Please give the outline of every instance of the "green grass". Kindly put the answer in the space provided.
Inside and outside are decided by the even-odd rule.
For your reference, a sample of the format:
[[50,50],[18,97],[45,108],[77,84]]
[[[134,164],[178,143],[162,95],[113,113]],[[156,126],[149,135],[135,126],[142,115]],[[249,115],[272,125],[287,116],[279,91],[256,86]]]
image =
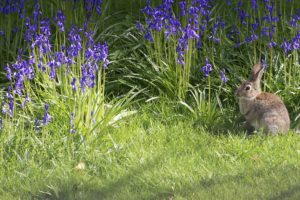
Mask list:
[[[247,135],[233,131],[229,132],[210,132],[198,126],[192,118],[180,115],[172,109],[165,106],[156,105],[140,109],[139,114],[124,121],[116,128],[109,128],[96,136],[92,136],[80,143],[80,139],[66,133],[58,127],[44,138],[34,133],[24,133],[22,139],[18,136],[11,133],[2,133],[1,145],[2,149],[2,164],[0,169],[1,179],[0,199],[300,199],[300,136],[292,132],[284,136],[268,136],[260,134]],[[79,162],[85,162],[85,169],[81,170],[75,168]],[[164,113],[159,109],[168,109]]]
[[[91,91],[89,104],[83,102],[77,107],[82,109],[83,116],[78,118],[76,125],[81,125],[90,131],[79,130],[74,134],[70,133],[70,117],[67,111],[72,110],[72,95],[66,99],[65,92],[50,90],[33,90],[32,102],[22,109],[18,106],[12,119],[7,115],[1,115],[0,132],[0,200],[21,199],[77,200],[109,199],[238,199],[300,199],[300,135],[295,133],[295,127],[300,127],[299,52],[294,52],[286,56],[279,47],[271,50],[265,47],[268,41],[263,39],[240,48],[234,48],[234,42],[226,39],[226,34],[236,22],[236,13],[228,11],[223,3],[217,2],[213,8],[211,26],[220,14],[226,21],[228,30],[223,30],[218,33],[223,40],[221,44],[215,44],[208,40],[204,41],[203,50],[189,52],[191,68],[190,77],[179,78],[175,71],[175,44],[167,46],[162,37],[158,37],[156,46],[144,40],[144,34],[135,28],[137,19],[145,23],[144,14],[139,11],[145,4],[145,0],[109,0],[104,5],[102,18],[97,18],[89,25],[95,30],[95,42],[108,42],[110,64],[105,73],[105,91],[100,101],[103,117],[92,120],[90,114],[93,106],[97,105],[94,100],[102,96]],[[238,105],[233,93],[243,78],[247,78],[251,66],[262,58],[266,58],[269,65],[262,82],[263,90],[275,93],[283,99],[289,111],[291,119],[291,131],[288,135],[270,136],[259,133],[247,135],[238,128],[243,118],[239,115]],[[22,38],[23,33],[21,29],[18,33],[0,47],[0,68],[16,61],[17,51],[22,47],[26,47]],[[294,0],[292,4],[285,4],[284,0],[278,5],[284,16],[276,34],[281,43],[285,37],[289,39],[295,35],[296,31],[288,28],[290,16],[300,4]],[[39,131],[34,130],[34,118],[43,119],[45,101],[50,104],[50,115],[54,118],[48,126],[41,126]],[[44,13],[52,17],[60,6],[68,8],[68,3],[57,4],[53,1],[43,1]],[[22,22],[16,15],[0,18],[6,24],[2,28],[10,33],[14,25]],[[82,6],[77,15],[69,9],[66,27],[70,27],[75,17],[77,24],[82,24],[84,20]],[[204,78],[201,69],[207,56],[215,67],[209,78]],[[121,113],[135,111],[138,112],[110,126],[110,121]],[[0,74],[1,102],[6,101],[5,97],[8,83]],[[229,80],[225,85],[220,79],[221,68],[225,68]],[[242,40],[250,33],[249,27],[241,26]],[[187,81],[183,88],[184,94],[180,92],[180,81]],[[78,169],[79,163],[84,163],[84,169]],[[154,4],[159,4],[162,0],[155,0]],[[106,105],[112,106],[107,113]],[[71,91],[71,87],[67,87],[66,92]],[[15,101],[17,106],[23,102]],[[254,22],[253,16],[248,23]]]

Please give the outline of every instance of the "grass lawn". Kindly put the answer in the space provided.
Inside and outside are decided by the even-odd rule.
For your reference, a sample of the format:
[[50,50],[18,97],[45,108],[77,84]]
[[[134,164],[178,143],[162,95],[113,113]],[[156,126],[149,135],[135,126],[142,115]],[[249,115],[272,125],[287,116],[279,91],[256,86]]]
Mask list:
[[[0,169],[1,179],[0,199],[279,199],[300,199],[300,136],[292,132],[284,136],[265,136],[261,134],[247,135],[235,132],[219,133],[209,132],[185,117],[168,114],[158,114],[153,111],[146,110],[126,120],[116,128],[109,128],[96,137],[92,136],[84,141],[79,145],[75,138],[69,137],[58,128],[56,133],[49,134],[45,137],[39,136],[34,133],[20,133],[0,136],[7,139],[1,140],[2,158],[6,158],[6,162],[3,161]],[[8,144],[17,146],[10,148]],[[24,134],[21,139],[18,134]]]

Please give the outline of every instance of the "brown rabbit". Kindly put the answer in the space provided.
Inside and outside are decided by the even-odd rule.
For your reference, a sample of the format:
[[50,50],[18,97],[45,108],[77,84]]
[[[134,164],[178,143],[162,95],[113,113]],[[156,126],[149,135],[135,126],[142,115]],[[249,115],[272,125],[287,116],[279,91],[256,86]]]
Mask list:
[[246,120],[246,126],[255,128],[257,130],[262,128],[265,132],[273,134],[282,133],[287,133],[289,129],[290,125],[290,120],[288,112],[282,100],[277,96],[273,94],[264,92],[261,91],[260,84],[264,69],[260,63],[253,66],[253,68],[249,80],[243,82],[241,86],[236,90],[235,94],[238,99],[239,107],[241,114],[245,116]]

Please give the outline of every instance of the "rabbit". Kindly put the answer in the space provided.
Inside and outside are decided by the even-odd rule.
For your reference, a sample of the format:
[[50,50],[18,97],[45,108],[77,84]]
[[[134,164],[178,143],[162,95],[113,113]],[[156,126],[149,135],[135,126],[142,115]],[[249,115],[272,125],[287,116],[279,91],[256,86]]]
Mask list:
[[238,99],[239,108],[241,113],[245,118],[246,122],[245,126],[249,128],[251,127],[257,130],[262,129],[266,133],[274,134],[283,133],[281,134],[287,133],[290,127],[290,120],[288,111],[285,105],[281,99],[277,96],[273,94],[261,91],[260,84],[264,69],[261,63],[257,63],[259,64],[254,65],[249,79],[241,84],[241,86],[236,90],[235,95]]

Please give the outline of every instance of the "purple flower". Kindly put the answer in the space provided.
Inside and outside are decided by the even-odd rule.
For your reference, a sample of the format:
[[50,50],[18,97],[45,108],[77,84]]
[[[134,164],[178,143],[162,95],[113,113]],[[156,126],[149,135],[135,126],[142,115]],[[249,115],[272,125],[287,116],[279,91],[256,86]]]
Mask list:
[[179,4],[180,10],[181,8],[180,14],[181,16],[185,16],[186,14],[187,7],[186,6],[186,2],[184,1],[180,1]]
[[227,76],[226,78],[225,70],[226,69],[222,68],[221,73],[221,79],[225,84],[228,80]]
[[298,23],[300,20],[300,9],[297,9],[296,13],[292,15],[292,19],[290,21],[290,25],[293,27],[298,27],[299,26]]
[[192,28],[191,24],[188,24],[184,30],[185,38],[190,39],[195,38],[193,39],[199,38],[199,36],[194,28]]
[[21,95],[22,95],[23,91],[22,93],[24,86],[24,75],[22,73],[18,72],[17,72],[15,76],[16,81],[15,82],[15,88],[14,90],[16,94]]
[[85,10],[86,8],[87,15],[91,15],[94,9],[95,11],[96,9],[97,14],[100,15],[101,15],[101,6],[103,2],[103,0],[84,0]]
[[87,62],[87,63],[82,65],[81,69],[82,77],[80,81],[80,85],[81,89],[84,93],[85,90],[85,87],[88,87],[93,88],[95,86],[96,72],[97,70],[95,66],[91,62]]
[[56,52],[55,51],[54,56],[56,62],[56,66],[60,66],[66,63],[67,59],[64,52],[62,51],[58,51],[60,52]]
[[221,27],[223,30],[225,27],[225,22],[221,20],[221,18],[222,17],[218,16],[217,20],[214,25],[213,27],[212,34],[215,35],[216,34],[219,27]]
[[52,117],[49,113],[49,104],[45,104],[45,113],[43,119],[43,124],[46,125],[47,125],[51,122],[52,118]]
[[48,36],[43,34],[38,34],[40,35],[37,35],[34,42],[32,43],[31,48],[34,48],[36,45],[38,48],[40,53],[43,54],[48,54],[46,53],[51,52],[51,47],[52,47],[50,43],[49,38]]
[[71,82],[72,90],[75,91],[76,91],[77,87],[76,89],[76,78],[74,77]]
[[207,58],[206,59],[206,64],[201,68],[204,73],[204,76],[207,77],[209,76],[210,72],[212,72],[213,67],[212,66],[209,62]]
[[252,28],[251,32],[252,31],[253,34],[255,30],[257,30],[260,25],[258,18],[256,18],[255,21],[255,23],[251,24]]
[[251,3],[252,9],[257,10],[258,7],[257,0],[251,0]]
[[74,24],[69,32],[68,36],[68,38],[71,44],[70,45],[67,51],[69,57],[76,57],[82,49],[82,39],[80,35],[80,29],[78,29]]
[[108,64],[109,64],[109,60],[107,59],[108,55],[108,46],[106,42],[103,45],[99,43],[95,45],[94,46],[93,52],[94,52],[93,56],[96,63],[98,63],[102,61],[103,61],[103,68],[106,69]]
[[262,62],[262,66],[265,70],[266,69],[268,68],[268,64],[266,60],[264,59],[262,59],[261,64]]
[[37,24],[31,24],[31,21],[29,17],[27,17],[25,21],[25,25],[26,29],[24,36],[24,40],[29,43],[31,43],[34,39],[37,33]]
[[296,36],[293,38],[292,39],[291,44],[292,42],[293,50],[298,50],[300,47],[300,30],[299,30]]
[[50,67],[50,72],[49,76],[51,80],[55,79],[56,75],[56,66],[57,68],[55,60],[51,60],[51,61],[46,64]]
[[218,38],[214,36],[210,36],[212,35],[208,36],[208,39],[214,42],[215,43],[220,43],[221,42],[220,38]]
[[40,125],[41,123],[39,119],[37,118],[35,119],[34,128],[37,133],[40,129]]
[[12,87],[10,86],[9,85],[8,90],[6,94],[6,97],[8,101],[8,105],[7,103],[3,103],[2,107],[2,111],[5,115],[6,114],[8,113],[11,118],[13,117],[14,105],[14,98],[12,92]]
[[24,4],[25,0],[17,0],[19,1],[13,0],[7,0],[5,1],[1,1],[0,4],[0,13],[7,15],[11,13],[18,13],[20,18],[22,19],[24,16]]
[[31,99],[27,94],[25,98],[26,99],[22,102],[21,106],[22,108],[25,107],[26,104],[31,101]]
[[245,43],[250,43],[254,41],[258,40],[258,36],[255,34],[251,34],[248,38],[247,36],[245,40],[247,42]]
[[148,30],[146,30],[145,39],[151,42],[153,42],[153,38],[151,32]]
[[93,57],[94,56],[94,52],[89,46],[85,51],[85,59],[87,59],[87,60]]
[[92,47],[94,45],[94,41],[93,36],[94,32],[91,30],[89,31],[87,31],[84,33],[86,38],[87,38],[87,42],[86,46],[88,47]]
[[292,49],[292,44],[285,39],[284,38],[285,41],[281,44],[281,48],[284,50],[285,54],[288,54],[291,50],[292,52],[293,47]]
[[277,46],[277,43],[275,41],[271,40],[268,45],[269,48],[272,48]]
[[49,18],[44,19],[46,20],[41,20],[40,23],[40,32],[43,33],[44,36],[48,36],[48,38],[51,34],[50,27],[50,22]]
[[139,20],[136,25],[136,28],[142,31],[143,33],[145,30],[143,26]]
[[64,26],[65,20],[65,16],[61,10],[59,10],[58,9],[57,14],[54,19],[54,21],[58,24],[56,25],[58,26],[63,33],[65,30]]
[[42,14],[42,10],[41,12],[39,3],[36,3],[34,7],[33,16],[34,22],[38,22],[39,20],[39,16],[43,15]]
[[6,76],[9,81],[12,81],[12,71],[9,65],[7,64],[5,68],[4,69],[6,72]]
[[14,90],[17,94],[22,95],[22,91],[24,86],[24,80],[26,76],[30,80],[34,78],[34,69],[32,65],[33,64],[31,60],[26,61],[21,58],[21,54],[20,56],[19,54],[18,59],[12,66],[12,68],[8,66],[5,69],[7,73],[6,75],[9,80],[12,81],[14,80],[15,81],[14,86]]
[[276,8],[273,1],[270,3],[267,2],[269,1],[265,1],[265,7],[268,12],[269,13],[262,18],[263,21],[266,20],[270,23],[274,22],[278,22],[279,21],[279,17],[275,17],[273,14],[273,12],[275,9]]

